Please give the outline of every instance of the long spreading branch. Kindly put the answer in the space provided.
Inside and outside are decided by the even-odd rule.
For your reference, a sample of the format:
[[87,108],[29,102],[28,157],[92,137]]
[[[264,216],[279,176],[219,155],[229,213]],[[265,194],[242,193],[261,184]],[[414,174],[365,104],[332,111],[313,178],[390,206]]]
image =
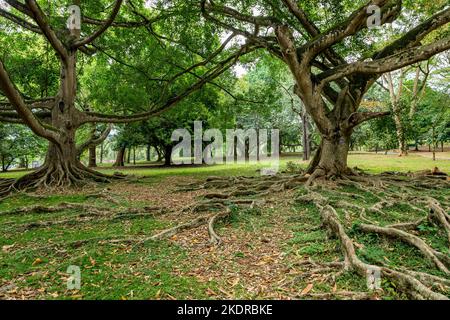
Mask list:
[[379,75],[388,72],[397,70],[409,65],[422,61],[424,61],[439,53],[450,49],[450,36],[428,45],[417,48],[415,47],[401,51],[390,56],[384,58],[371,61],[362,61],[337,67],[321,74],[317,78],[321,80],[320,86],[330,82],[356,73],[365,74],[372,74]]
[[250,44],[246,44],[240,48],[240,50],[221,61],[202,76],[193,84],[184,90],[183,92],[168,99],[159,105],[153,106],[153,108],[146,112],[129,115],[107,115],[99,113],[90,112],[86,112],[81,123],[128,123],[145,120],[151,117],[155,117],[160,115],[174,106],[180,101],[199,89],[231,68],[239,60],[237,59],[261,47]]
[[20,17],[5,10],[0,8],[0,16],[1,16],[28,30],[29,30],[36,33],[42,33],[39,27],[38,26],[31,23]]
[[23,99],[19,93],[16,89],[4,67],[3,63],[0,59],[0,89],[14,107],[19,116],[20,116],[25,124],[27,124],[34,133],[51,141],[56,143],[59,136],[56,132],[49,129],[43,126],[39,120],[28,107]]

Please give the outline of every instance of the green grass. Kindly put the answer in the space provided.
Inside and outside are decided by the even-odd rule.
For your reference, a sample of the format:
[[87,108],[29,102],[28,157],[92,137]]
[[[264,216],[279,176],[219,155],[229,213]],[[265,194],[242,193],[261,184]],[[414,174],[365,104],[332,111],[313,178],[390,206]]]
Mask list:
[[[182,167],[162,168],[163,167],[147,168],[140,168],[141,163],[136,166],[129,165],[129,168],[121,169],[109,168],[102,166],[98,170],[104,173],[111,174],[119,171],[124,174],[130,174],[140,176],[148,176],[158,178],[162,178],[170,176],[190,176],[203,177],[213,175],[219,176],[248,175],[256,175],[259,169],[270,167],[268,164],[260,163],[255,163],[229,164],[210,166]],[[389,171],[403,172],[416,171],[437,167],[444,172],[450,173],[450,160],[440,160],[434,161],[431,159],[416,155],[411,155],[407,157],[399,157],[395,155],[374,154],[364,153],[355,153],[349,155],[349,166],[353,167],[357,167],[373,174]],[[288,162],[294,162],[305,168],[307,163],[299,160],[295,157],[290,156],[280,159],[280,169],[285,170]],[[19,178],[28,172],[25,171],[12,171],[5,173],[0,173],[0,178]]]

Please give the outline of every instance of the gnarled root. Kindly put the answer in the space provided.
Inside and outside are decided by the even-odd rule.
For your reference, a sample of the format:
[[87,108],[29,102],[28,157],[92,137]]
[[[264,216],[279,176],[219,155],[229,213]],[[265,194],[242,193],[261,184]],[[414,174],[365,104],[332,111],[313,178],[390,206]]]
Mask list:
[[383,276],[389,279],[396,284],[398,289],[414,299],[449,300],[445,295],[432,291],[423,283],[412,275],[387,268],[368,264],[361,261],[357,256],[353,242],[346,232],[339,220],[338,216],[334,208],[328,205],[325,206],[321,208],[321,216],[324,223],[335,236],[337,236],[341,243],[342,250],[344,255],[346,268],[355,270],[361,277],[366,277],[375,271],[379,271],[381,276]]
[[81,186],[91,181],[107,183],[114,179],[123,179],[124,175],[117,175],[109,176],[85,167],[80,163],[71,164],[67,163],[65,164],[58,163],[54,164],[45,164],[44,166],[37,170],[16,180],[6,180],[0,183],[0,200],[13,192],[35,190],[41,188],[55,189],[74,186]]
[[361,224],[359,227],[362,231],[370,233],[376,233],[381,234],[386,236],[400,239],[405,242],[419,249],[424,256],[435,264],[437,268],[446,274],[450,274],[449,270],[445,265],[437,256],[442,256],[442,254],[429,247],[423,240],[416,236],[404,231],[390,227],[382,227],[373,225]]
[[430,218],[438,222],[445,230],[447,234],[449,242],[450,242],[450,217],[440,205],[438,201],[435,199],[431,198],[430,197],[428,201],[430,208]]

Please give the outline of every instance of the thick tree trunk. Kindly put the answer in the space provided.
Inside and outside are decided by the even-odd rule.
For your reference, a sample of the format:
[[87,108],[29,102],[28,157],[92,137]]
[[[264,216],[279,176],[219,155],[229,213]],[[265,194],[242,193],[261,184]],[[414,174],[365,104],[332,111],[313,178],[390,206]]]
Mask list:
[[348,174],[349,170],[347,163],[349,148],[350,140],[350,136],[342,136],[338,138],[330,140],[326,138],[323,138],[320,161],[319,160],[318,169],[323,170],[327,177],[340,176]]
[[114,167],[124,167],[125,165],[124,160],[125,156],[125,152],[126,148],[125,147],[121,147],[118,151],[115,163],[114,162]]

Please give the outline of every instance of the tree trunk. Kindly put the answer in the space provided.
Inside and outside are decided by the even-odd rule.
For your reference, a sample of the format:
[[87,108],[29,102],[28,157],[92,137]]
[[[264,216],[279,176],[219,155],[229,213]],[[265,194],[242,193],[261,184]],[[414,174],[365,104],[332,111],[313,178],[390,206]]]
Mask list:
[[133,164],[136,165],[136,147],[133,147]]
[[103,164],[104,150],[104,143],[102,143],[100,147],[100,163]]
[[146,161],[149,162],[151,161],[151,146],[149,145],[147,145],[146,154]]
[[96,158],[96,147],[94,146],[90,147],[89,148],[89,162],[88,166],[92,168],[97,167]]
[[350,136],[343,136],[338,138],[330,140],[326,138],[323,138],[320,161],[318,165],[319,170],[324,170],[327,177],[337,176],[341,176],[348,173],[348,168],[347,163],[349,148]]
[[158,157],[157,162],[161,162],[163,159],[163,154],[160,148],[159,147],[155,147],[156,153],[157,151],[157,155]]
[[120,149],[118,151],[115,163],[114,162],[114,167],[124,167],[125,165],[124,160],[125,156],[125,152],[126,148],[124,147],[120,147]]
[[165,166],[171,166],[171,162],[172,148],[173,150],[172,146],[165,146],[164,151]]
[[6,172],[7,171],[5,158],[2,154],[2,172]]
[[130,164],[131,162],[131,148],[132,147],[128,148],[127,153],[126,151],[127,155],[126,157],[127,159],[127,164]]
[[308,117],[306,112],[305,111],[302,115],[303,131],[303,151],[304,149],[303,155],[303,159],[304,161],[308,161],[310,158],[310,146],[308,124]]

